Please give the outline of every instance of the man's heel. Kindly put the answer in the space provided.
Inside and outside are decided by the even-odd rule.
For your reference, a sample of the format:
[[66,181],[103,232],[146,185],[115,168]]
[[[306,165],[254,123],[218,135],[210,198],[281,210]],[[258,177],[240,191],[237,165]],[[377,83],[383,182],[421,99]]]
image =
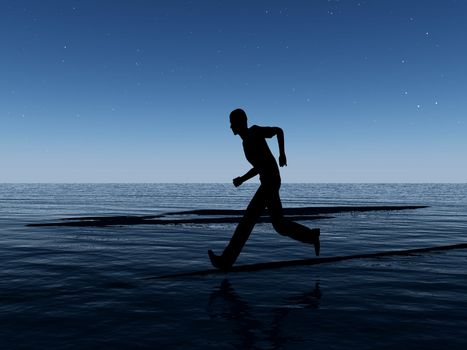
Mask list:
[[209,249],[208,251],[208,255],[212,265],[216,268],[217,268],[223,271],[227,271],[230,269],[231,265],[227,264],[224,260],[222,256],[220,256],[216,255],[213,251]]

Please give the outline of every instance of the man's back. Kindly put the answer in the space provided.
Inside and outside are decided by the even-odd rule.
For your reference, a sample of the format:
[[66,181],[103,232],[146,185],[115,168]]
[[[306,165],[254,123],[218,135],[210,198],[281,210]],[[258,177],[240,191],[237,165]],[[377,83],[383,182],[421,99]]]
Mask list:
[[280,181],[280,175],[277,163],[266,142],[266,138],[270,138],[275,135],[273,128],[269,127],[262,127],[254,125],[248,129],[248,133],[243,142],[244,153],[247,159],[259,173],[261,182],[266,181]]

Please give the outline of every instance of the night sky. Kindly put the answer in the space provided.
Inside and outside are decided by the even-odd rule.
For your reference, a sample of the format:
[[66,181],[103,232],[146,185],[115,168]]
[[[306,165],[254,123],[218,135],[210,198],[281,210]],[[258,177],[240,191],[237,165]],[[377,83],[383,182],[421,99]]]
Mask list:
[[[0,8],[0,182],[229,182],[249,169],[239,138],[230,132],[228,117],[231,110],[240,107],[246,110],[251,124],[280,126],[284,129],[288,167],[282,170],[283,182],[467,182],[467,1],[442,0],[306,1],[71,1],[1,0]],[[269,144],[276,155],[277,143],[274,138]]]

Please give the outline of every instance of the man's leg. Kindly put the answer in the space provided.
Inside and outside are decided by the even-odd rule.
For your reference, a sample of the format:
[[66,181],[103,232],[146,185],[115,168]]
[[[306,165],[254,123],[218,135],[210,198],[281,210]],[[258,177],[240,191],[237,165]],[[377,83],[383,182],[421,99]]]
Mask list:
[[260,186],[248,206],[245,213],[237,227],[230,241],[221,256],[216,256],[212,251],[208,251],[212,264],[216,267],[222,269],[228,269],[234,264],[251,233],[258,219],[261,215],[265,208],[266,204],[263,186]]
[[279,234],[284,235],[304,243],[313,244],[315,248],[316,255],[319,255],[320,249],[320,243],[319,241],[320,229],[310,229],[307,227],[287,219],[283,215],[282,206],[279,194],[279,189],[274,189],[267,192],[266,199],[266,205],[268,208],[272,221],[273,227]]

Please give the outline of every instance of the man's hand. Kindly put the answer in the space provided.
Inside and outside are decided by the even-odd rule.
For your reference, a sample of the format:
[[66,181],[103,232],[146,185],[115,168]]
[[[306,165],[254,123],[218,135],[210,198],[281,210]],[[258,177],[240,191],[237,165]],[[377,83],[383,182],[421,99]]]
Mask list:
[[233,179],[233,183],[235,187],[239,187],[244,181],[243,181],[242,177],[237,177]]
[[279,163],[280,167],[287,166],[287,162],[286,155],[284,154],[280,154],[279,159]]

